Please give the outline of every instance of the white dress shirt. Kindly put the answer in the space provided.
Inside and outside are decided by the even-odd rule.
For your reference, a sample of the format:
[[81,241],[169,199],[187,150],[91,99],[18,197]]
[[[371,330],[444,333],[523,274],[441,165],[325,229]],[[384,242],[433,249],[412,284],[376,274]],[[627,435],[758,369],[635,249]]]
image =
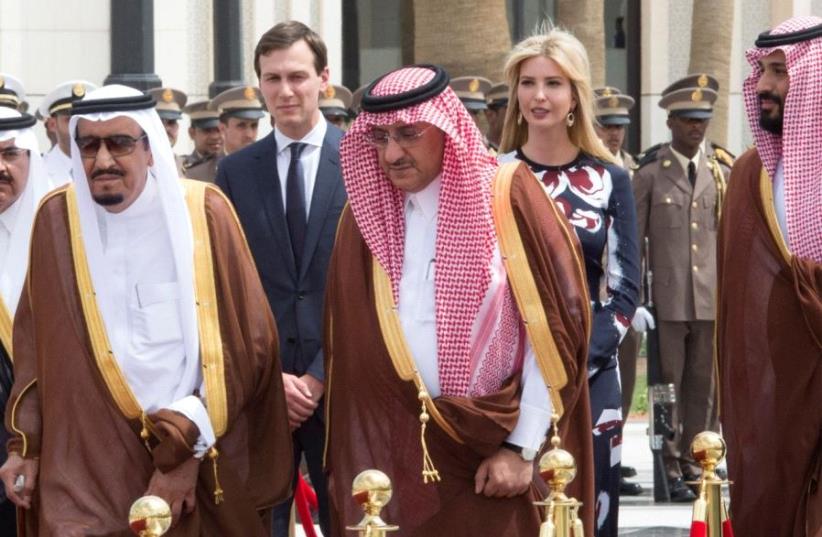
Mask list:
[[327,122],[321,114],[320,120],[301,140],[295,140],[285,135],[275,125],[274,132],[277,150],[277,168],[280,184],[283,203],[283,207],[287,207],[286,192],[288,171],[291,159],[291,150],[289,146],[296,141],[307,144],[300,155],[304,177],[306,218],[309,217],[312,196],[320,161],[320,153],[327,130]]
[[[406,195],[405,216],[405,237],[402,273],[399,289],[399,301],[398,308],[401,325],[412,355],[429,394],[433,399],[441,395],[439,376],[435,311],[435,249],[437,233],[436,228],[441,181],[438,177],[422,191]],[[543,443],[549,426],[552,407],[548,391],[526,335],[525,355],[522,374],[523,389],[520,404],[520,416],[514,429],[506,441],[525,448],[537,450]],[[496,290],[490,287],[487,294],[493,294]]]
[[201,435],[195,447],[196,454],[201,456],[215,441],[212,427],[203,402],[193,394],[194,388],[201,387],[200,394],[205,396],[201,386],[191,386],[187,396],[174,401],[186,360],[200,357],[186,357],[179,302],[180,293],[167,225],[158,195],[155,179],[149,175],[144,190],[128,208],[119,213],[111,213],[97,205],[97,216],[100,227],[103,253],[110,271],[111,292],[121,310],[116,317],[126,320],[125,327],[106,326],[107,330],[125,329],[128,352],[123,356],[115,356],[130,386],[145,412],[154,412],[162,408],[167,408],[181,413],[197,425]]
[[702,154],[702,150],[701,146],[693,157],[694,158],[688,159],[686,156],[674,149],[673,145],[669,145],[672,153],[680,165],[682,169],[686,174],[687,179],[688,167],[689,162],[693,162],[698,175],[700,159]]

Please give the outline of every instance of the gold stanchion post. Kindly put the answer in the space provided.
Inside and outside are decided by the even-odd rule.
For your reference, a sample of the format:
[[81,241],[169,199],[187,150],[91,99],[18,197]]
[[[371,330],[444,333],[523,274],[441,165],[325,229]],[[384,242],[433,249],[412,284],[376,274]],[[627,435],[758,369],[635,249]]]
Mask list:
[[694,504],[692,522],[691,535],[697,537],[733,537],[733,531],[727,509],[722,497],[722,487],[731,483],[720,478],[716,475],[716,469],[726,455],[726,445],[723,439],[718,433],[711,431],[705,431],[695,436],[691,446],[692,455],[702,468],[702,475],[699,483],[699,496]]
[[398,526],[387,524],[381,517],[381,510],[392,498],[392,484],[387,475],[380,470],[365,470],[355,477],[352,486],[352,496],[363,508],[365,515],[358,525],[346,527],[347,531],[356,531],[358,537],[386,537],[387,533],[399,530]]
[[166,533],[170,527],[172,522],[172,515],[171,510],[167,502],[163,499],[157,496],[144,496],[135,501],[130,508],[129,517],[129,527],[134,534],[140,537],[159,537]]
[[541,457],[539,464],[540,477],[549,485],[550,491],[548,498],[534,504],[545,508],[545,520],[540,528],[539,537],[584,537],[584,531],[582,522],[577,515],[582,503],[573,498],[569,498],[565,493],[565,488],[576,476],[576,466],[574,457],[568,452],[562,449],[557,424],[559,416],[555,413],[552,417],[552,432],[551,443],[553,447]]

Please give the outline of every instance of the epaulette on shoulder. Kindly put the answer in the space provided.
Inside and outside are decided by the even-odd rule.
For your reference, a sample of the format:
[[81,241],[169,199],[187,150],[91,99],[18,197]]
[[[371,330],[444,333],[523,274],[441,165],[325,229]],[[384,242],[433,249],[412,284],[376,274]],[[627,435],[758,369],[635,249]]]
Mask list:
[[646,165],[651,163],[657,160],[657,152],[668,144],[664,142],[655,145],[649,148],[638,155],[637,156],[637,163],[635,169],[639,169]]
[[711,143],[712,152],[719,162],[725,165],[730,168],[733,166],[736,157],[726,149],[719,145],[712,142]]

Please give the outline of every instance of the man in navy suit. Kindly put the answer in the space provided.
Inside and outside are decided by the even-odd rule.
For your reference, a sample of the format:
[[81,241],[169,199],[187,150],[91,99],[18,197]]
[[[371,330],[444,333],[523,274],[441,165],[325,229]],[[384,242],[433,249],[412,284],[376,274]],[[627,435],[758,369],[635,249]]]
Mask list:
[[[291,21],[276,25],[262,36],[255,49],[255,68],[266,105],[276,126],[270,135],[246,148],[228,156],[220,163],[216,181],[235,205],[278,325],[285,391],[293,437],[295,463],[305,456],[311,479],[319,499],[321,530],[329,536],[326,482],[322,470],[325,429],[321,400],[323,396],[322,313],[327,268],[334,243],[337,223],[346,200],[339,160],[339,148],[342,132],[323,118],[318,105],[319,96],[329,85],[326,46],[318,35],[302,23]],[[290,501],[275,510],[274,537],[287,537]]]

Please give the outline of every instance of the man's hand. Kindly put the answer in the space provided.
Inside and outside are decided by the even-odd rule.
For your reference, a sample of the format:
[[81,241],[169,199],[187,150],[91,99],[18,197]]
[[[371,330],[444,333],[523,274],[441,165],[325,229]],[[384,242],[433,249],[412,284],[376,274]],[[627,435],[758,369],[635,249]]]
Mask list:
[[[6,496],[17,506],[22,508],[29,509],[31,505],[31,499],[34,491],[39,469],[39,460],[35,459],[25,459],[16,453],[10,453],[7,460],[0,469],[0,478],[5,488]],[[15,487],[15,483],[19,483],[22,479],[23,488]]]
[[523,494],[527,491],[533,479],[534,471],[534,466],[532,462],[524,461],[519,454],[505,448],[500,448],[497,452],[483,461],[480,465],[475,476],[475,493],[497,498],[509,498]]
[[[323,387],[321,383],[309,375],[303,375],[301,378],[291,374],[283,373],[283,382],[287,406],[289,425],[293,431],[297,428],[314,413],[318,405],[318,402],[322,394]],[[314,385],[319,385],[318,389],[311,389]]]
[[181,464],[176,468],[167,473],[155,469],[145,495],[155,495],[161,497],[170,505],[172,513],[172,525],[176,525],[179,521],[182,513],[189,514],[195,509],[195,491],[200,460],[192,457]]
[[636,332],[645,332],[649,329],[653,330],[656,328],[655,321],[652,314],[644,307],[641,306],[636,309],[631,325]]

